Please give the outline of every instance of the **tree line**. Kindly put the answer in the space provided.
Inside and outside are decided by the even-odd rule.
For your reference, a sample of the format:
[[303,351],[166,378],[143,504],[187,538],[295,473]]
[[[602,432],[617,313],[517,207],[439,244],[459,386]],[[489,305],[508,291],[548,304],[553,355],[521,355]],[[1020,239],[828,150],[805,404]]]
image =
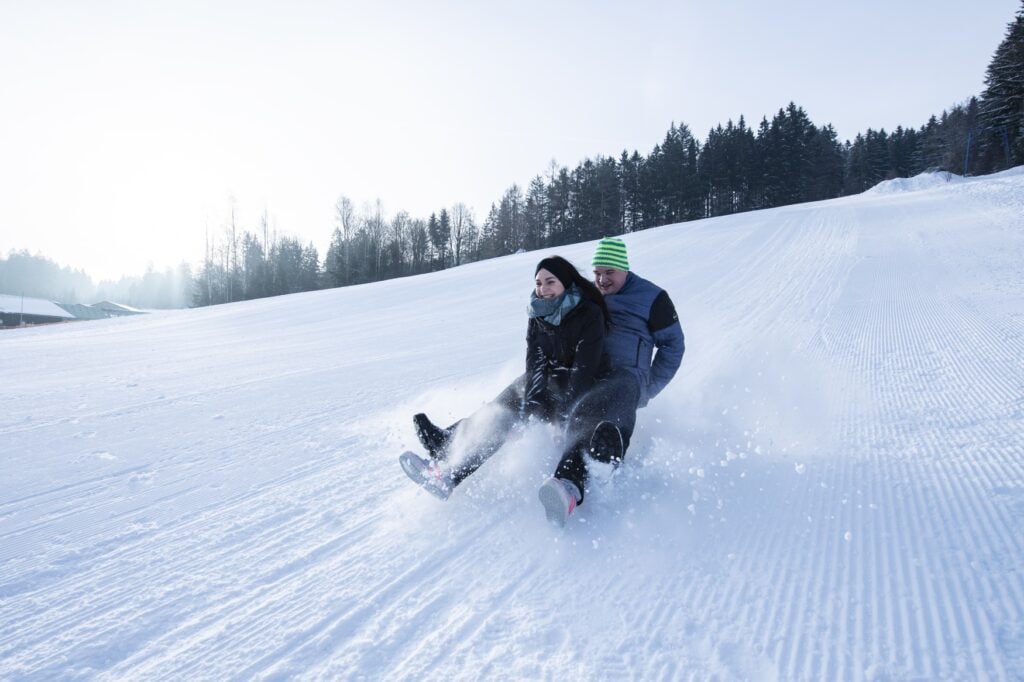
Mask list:
[[193,305],[200,306],[314,290],[323,286],[324,281],[317,250],[312,244],[304,245],[293,237],[272,235],[266,211],[260,218],[260,231],[254,234],[248,231],[239,234],[235,217],[235,208],[232,207],[230,221],[221,240],[207,240],[204,261],[194,281]]
[[157,309],[183,308],[193,304],[194,283],[190,266],[186,263],[160,271],[150,269],[142,276],[123,277],[116,281],[101,281],[98,285],[83,271],[62,266],[41,255],[22,250],[10,252],[6,258],[0,256],[0,294],[39,298],[66,303],[92,303],[104,300],[114,301],[138,308]]
[[842,144],[831,125],[816,126],[803,108],[792,102],[754,127],[742,117],[711,129],[702,143],[684,123],[672,124],[661,142],[644,156],[635,150],[585,160],[572,169],[553,164],[523,187],[513,183],[480,221],[464,203],[441,209],[424,219],[400,211],[389,218],[380,201],[359,210],[343,195],[335,206],[335,228],[322,263],[314,246],[286,238],[269,239],[265,216],[261,233],[236,233],[233,216],[228,237],[211,249],[196,282],[195,305],[202,305],[319,288],[351,285],[431,271],[526,250],[563,245],[669,224],[859,193],[886,179],[939,170],[968,175],[988,173],[1024,163],[1024,1],[987,69],[984,92],[933,117],[918,128],[871,129]]
[[[238,229],[234,207],[221,237],[207,240],[205,257],[195,277],[188,266],[106,284],[105,296],[140,307],[199,306],[362,283],[432,271],[518,252],[575,243],[662,225],[859,193],[884,180],[935,169],[972,176],[1024,164],[1024,0],[987,67],[984,92],[931,118],[918,128],[870,129],[843,143],[831,125],[815,125],[803,108],[792,102],[752,127],[743,116],[715,127],[700,142],[685,123],[672,123],[661,142],[644,156],[635,150],[585,160],[570,169],[553,162],[524,187],[513,183],[480,219],[463,203],[440,209],[424,219],[401,211],[389,216],[380,201],[358,208],[342,195],[335,205],[335,227],[323,258],[312,244],[272,232],[265,212],[254,230]],[[82,272],[65,270],[42,258],[14,252],[6,261],[0,260],[0,293],[22,293],[71,301],[100,293]],[[28,281],[50,284],[27,286]]]

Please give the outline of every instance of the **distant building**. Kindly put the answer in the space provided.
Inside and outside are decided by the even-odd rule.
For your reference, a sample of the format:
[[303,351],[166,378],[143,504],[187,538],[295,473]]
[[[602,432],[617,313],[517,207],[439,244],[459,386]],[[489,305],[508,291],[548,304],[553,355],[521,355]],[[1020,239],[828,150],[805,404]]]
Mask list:
[[72,315],[77,320],[87,320],[106,319],[110,317],[107,312],[102,309],[90,305],[82,304],[78,304],[58,303],[58,305]]
[[144,314],[144,311],[121,304],[108,301],[102,301],[90,305],[90,307],[104,311],[109,316],[119,316]]
[[15,327],[25,324],[45,324],[75,320],[75,316],[51,301],[20,296],[0,294],[0,326],[7,327]]
[[92,320],[131,315],[144,314],[144,311],[120,304],[107,301],[89,305],[56,303],[49,300],[4,294],[0,294],[0,327],[5,328],[81,320]]

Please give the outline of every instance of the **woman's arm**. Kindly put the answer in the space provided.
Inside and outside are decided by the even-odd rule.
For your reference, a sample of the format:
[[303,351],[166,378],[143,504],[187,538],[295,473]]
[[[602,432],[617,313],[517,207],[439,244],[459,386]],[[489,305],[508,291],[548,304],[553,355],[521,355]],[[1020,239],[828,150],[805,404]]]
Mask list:
[[527,339],[526,368],[526,380],[522,405],[520,410],[521,416],[525,418],[531,414],[540,414],[540,408],[544,401],[544,393],[547,387],[547,361],[539,341],[538,322],[532,319],[528,322]]
[[595,304],[586,305],[583,322],[575,349],[573,364],[570,374],[567,400],[566,404],[570,405],[592,387],[596,380],[604,350],[605,334],[603,314]]

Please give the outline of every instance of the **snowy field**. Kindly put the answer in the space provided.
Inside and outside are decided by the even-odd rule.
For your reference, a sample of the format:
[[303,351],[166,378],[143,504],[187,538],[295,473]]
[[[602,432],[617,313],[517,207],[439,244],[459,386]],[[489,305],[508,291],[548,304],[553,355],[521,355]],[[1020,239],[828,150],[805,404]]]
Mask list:
[[523,366],[526,303],[536,260],[555,251],[585,267],[593,243],[483,262],[423,277],[209,308],[0,333],[0,679],[209,679],[930,680],[1024,680],[1024,169],[979,179],[920,178],[853,197],[655,229],[626,236],[634,270],[670,290],[686,333],[687,353],[678,377],[641,415],[627,463],[619,472],[598,471],[586,502],[563,532],[547,527],[535,491],[557,461],[549,434],[537,427],[503,449],[444,504],[409,484],[396,456],[415,443],[410,417],[417,410],[451,421],[493,397]]

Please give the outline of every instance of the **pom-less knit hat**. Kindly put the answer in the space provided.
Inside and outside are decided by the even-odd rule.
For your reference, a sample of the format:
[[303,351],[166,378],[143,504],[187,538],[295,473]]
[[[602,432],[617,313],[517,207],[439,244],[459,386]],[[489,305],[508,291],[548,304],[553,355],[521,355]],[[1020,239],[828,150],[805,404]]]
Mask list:
[[625,244],[621,238],[602,238],[598,244],[592,262],[593,267],[610,267],[625,271],[629,271],[629,266]]

